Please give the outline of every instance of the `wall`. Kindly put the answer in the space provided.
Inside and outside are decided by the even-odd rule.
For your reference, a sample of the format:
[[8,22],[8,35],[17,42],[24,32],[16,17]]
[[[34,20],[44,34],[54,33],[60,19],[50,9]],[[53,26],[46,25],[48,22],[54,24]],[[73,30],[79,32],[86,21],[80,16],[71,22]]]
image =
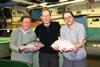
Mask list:
[[76,4],[72,4],[69,6],[70,10],[74,12],[75,15],[80,14],[93,14],[97,15],[100,14],[99,10],[100,12],[100,1],[97,2],[89,4],[91,3],[82,3]]

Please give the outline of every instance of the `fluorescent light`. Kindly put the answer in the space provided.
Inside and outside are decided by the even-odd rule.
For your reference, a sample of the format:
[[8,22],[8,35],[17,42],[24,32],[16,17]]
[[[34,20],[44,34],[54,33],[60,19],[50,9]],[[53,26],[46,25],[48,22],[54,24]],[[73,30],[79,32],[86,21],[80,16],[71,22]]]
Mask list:
[[27,7],[28,9],[33,8],[39,6],[46,7],[47,6],[47,2],[39,4],[34,4],[30,6]]
[[14,1],[24,3],[28,4],[32,4],[34,3],[23,0],[11,0]]
[[48,5],[47,7],[52,7],[64,5],[69,4],[81,2],[84,2],[86,0],[76,0],[72,1],[69,1],[56,4],[52,5]]
[[39,4],[40,6],[45,7],[47,6],[47,2]]
[[59,2],[62,2],[67,1],[69,0],[59,0]]

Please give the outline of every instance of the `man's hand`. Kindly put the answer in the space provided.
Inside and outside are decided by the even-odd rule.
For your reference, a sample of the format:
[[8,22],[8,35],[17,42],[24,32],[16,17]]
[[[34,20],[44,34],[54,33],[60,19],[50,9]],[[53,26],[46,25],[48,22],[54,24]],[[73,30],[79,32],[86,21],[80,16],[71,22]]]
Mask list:
[[57,47],[52,47],[54,50],[59,51],[59,46],[55,46]]
[[40,48],[44,47],[44,45],[42,43],[38,42],[37,43],[33,43],[33,45]]
[[80,41],[76,43],[74,48],[71,50],[76,53],[79,49],[80,48],[84,45],[84,40],[78,40]]
[[18,51],[19,49],[20,54],[22,52],[27,52],[28,50],[29,49],[25,46],[19,46]]
[[32,48],[31,46],[33,52],[36,51],[37,51],[41,48],[40,47],[33,45],[32,44]]
[[77,45],[73,48],[72,47],[72,51],[75,53],[77,53],[77,52],[79,48]]
[[51,47],[55,50],[58,51],[59,50],[59,46],[58,45],[53,43]]

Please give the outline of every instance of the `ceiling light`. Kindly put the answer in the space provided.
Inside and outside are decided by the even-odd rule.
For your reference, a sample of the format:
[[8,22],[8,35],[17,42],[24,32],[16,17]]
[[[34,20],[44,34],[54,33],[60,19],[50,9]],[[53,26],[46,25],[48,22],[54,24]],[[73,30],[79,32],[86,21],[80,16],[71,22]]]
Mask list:
[[75,3],[84,2],[86,0],[76,0],[72,1],[69,1],[56,4],[46,6],[49,7],[54,7],[63,5]]

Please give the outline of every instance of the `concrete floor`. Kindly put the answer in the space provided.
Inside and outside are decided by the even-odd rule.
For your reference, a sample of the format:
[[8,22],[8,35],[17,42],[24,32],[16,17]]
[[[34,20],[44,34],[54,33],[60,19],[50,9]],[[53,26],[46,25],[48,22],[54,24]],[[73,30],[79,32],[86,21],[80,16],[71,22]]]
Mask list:
[[[100,57],[98,56],[89,56],[88,55],[87,60],[88,67],[100,67]],[[35,57],[34,60],[35,60],[34,65],[33,67],[39,67],[38,62],[38,58],[37,60],[38,56],[38,53],[35,53],[34,56]],[[62,67],[62,62],[63,64],[62,60],[63,62],[62,55],[60,53],[60,60],[59,58],[60,63],[59,67]],[[9,59],[9,57],[7,58],[3,58],[5,59]]]
[[[88,67],[100,67],[100,57],[98,56],[88,56],[87,59],[87,63]],[[35,65],[32,67],[39,67],[38,62],[37,64],[38,60],[39,59],[35,59],[38,58],[38,54],[36,54],[33,56],[37,58],[33,59],[35,60]],[[63,62],[61,61],[63,61],[62,56],[64,55],[60,54],[59,55],[60,57],[59,62],[59,64],[60,62],[59,67],[62,67]]]
[[94,56],[96,57],[88,57],[87,59],[88,67],[100,67],[100,57],[98,57]]
[[[87,59],[87,63],[88,67],[100,67],[100,56],[88,56]],[[62,63],[63,63],[61,58],[60,61],[60,67],[62,67]],[[61,56],[61,55],[60,54],[60,56]]]

